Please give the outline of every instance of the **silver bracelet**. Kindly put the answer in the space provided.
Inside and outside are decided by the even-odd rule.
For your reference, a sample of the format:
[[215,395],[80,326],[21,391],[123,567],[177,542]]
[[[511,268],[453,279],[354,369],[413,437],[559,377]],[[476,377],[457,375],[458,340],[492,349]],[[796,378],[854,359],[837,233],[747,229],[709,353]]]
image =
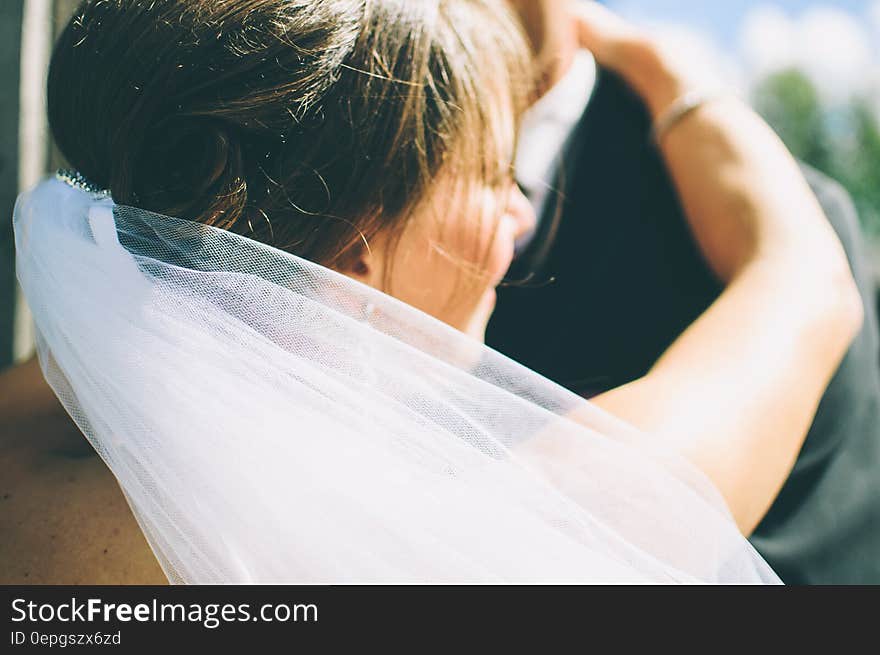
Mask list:
[[660,141],[669,131],[673,127],[688,115],[708,102],[716,98],[718,94],[699,90],[692,90],[677,98],[655,121],[651,130],[651,139],[659,145]]

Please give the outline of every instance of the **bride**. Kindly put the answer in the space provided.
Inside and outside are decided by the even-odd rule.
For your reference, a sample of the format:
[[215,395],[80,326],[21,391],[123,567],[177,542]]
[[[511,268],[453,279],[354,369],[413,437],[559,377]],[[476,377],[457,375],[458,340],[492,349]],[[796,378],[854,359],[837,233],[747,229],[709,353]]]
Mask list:
[[[46,181],[18,200],[15,217],[19,277],[35,316],[41,369],[55,393],[115,477],[166,577],[173,582],[778,582],[745,539],[774,499],[797,454],[823,391],[861,324],[861,303],[842,250],[792,157],[762,121],[735,99],[706,96],[676,58],[596,4],[583,3],[571,19],[583,45],[643,97],[656,120],[656,136],[684,204],[695,239],[727,290],[675,343],[643,379],[587,402],[481,345],[482,335],[518,239],[535,220],[512,175],[517,126],[536,88],[524,35],[506,6],[493,0],[161,1],[86,1],[58,41],[49,74],[49,118],[57,143],[75,170]],[[33,553],[49,553],[56,570],[100,568],[86,544],[97,531],[127,525],[125,507],[68,506],[81,547],[59,555],[33,519],[18,521],[4,561],[39,569]],[[118,582],[135,581],[146,551],[131,538],[116,556]],[[39,485],[44,498],[68,493],[64,464]],[[8,516],[25,516],[26,494],[17,492],[7,506]],[[31,474],[17,468],[13,484],[27,490]],[[99,485],[106,467],[87,468],[89,484]]]

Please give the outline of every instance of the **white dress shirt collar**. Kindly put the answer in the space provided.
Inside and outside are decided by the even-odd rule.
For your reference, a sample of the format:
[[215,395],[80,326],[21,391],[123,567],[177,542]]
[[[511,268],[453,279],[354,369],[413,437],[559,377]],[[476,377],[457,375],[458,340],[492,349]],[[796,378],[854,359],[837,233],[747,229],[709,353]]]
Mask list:
[[564,146],[582,117],[594,89],[597,72],[595,60],[588,51],[580,50],[576,54],[569,69],[561,79],[540,99],[524,115],[520,132],[516,161],[517,180],[532,203],[539,218],[548,194],[554,183],[558,162]]

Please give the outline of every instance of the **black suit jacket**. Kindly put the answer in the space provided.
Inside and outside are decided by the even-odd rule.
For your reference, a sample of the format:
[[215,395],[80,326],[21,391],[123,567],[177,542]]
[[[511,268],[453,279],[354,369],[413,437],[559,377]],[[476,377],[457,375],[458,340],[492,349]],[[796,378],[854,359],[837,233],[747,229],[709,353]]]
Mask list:
[[[513,266],[511,279],[533,274],[528,285],[502,288],[486,337],[489,345],[582,395],[589,396],[642,377],[667,347],[722,291],[694,242],[676,194],[658,152],[649,140],[649,117],[642,103],[618,77],[600,70],[595,93],[562,158],[558,203],[542,217],[538,237]],[[880,583],[880,371],[878,367],[878,334],[872,284],[852,203],[839,185],[807,167],[804,171],[846,248],[868,312],[865,325],[827,391],[795,468],[770,511],[750,540],[787,583]]]

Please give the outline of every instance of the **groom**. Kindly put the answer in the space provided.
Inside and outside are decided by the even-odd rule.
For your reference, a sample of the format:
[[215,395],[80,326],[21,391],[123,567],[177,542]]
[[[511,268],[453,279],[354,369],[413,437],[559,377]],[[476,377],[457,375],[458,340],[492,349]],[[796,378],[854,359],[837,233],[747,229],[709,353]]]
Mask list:
[[[569,0],[511,0],[520,11],[547,72],[548,90],[524,121],[518,164],[521,185],[535,205],[540,219],[535,235],[523,243],[508,279],[526,282],[499,290],[497,307],[487,333],[486,343],[587,398],[641,377],[684,329],[713,302],[722,289],[701,258],[660,155],[649,139],[650,119],[643,105],[617,76],[597,68],[588,53],[578,50],[568,16]],[[804,172],[847,251],[866,309],[866,323],[828,389],[792,473],[765,518],[749,539],[785,582],[797,584],[880,584],[880,372],[878,368],[878,329],[872,282],[853,205],[844,190],[831,180],[805,166]]]

